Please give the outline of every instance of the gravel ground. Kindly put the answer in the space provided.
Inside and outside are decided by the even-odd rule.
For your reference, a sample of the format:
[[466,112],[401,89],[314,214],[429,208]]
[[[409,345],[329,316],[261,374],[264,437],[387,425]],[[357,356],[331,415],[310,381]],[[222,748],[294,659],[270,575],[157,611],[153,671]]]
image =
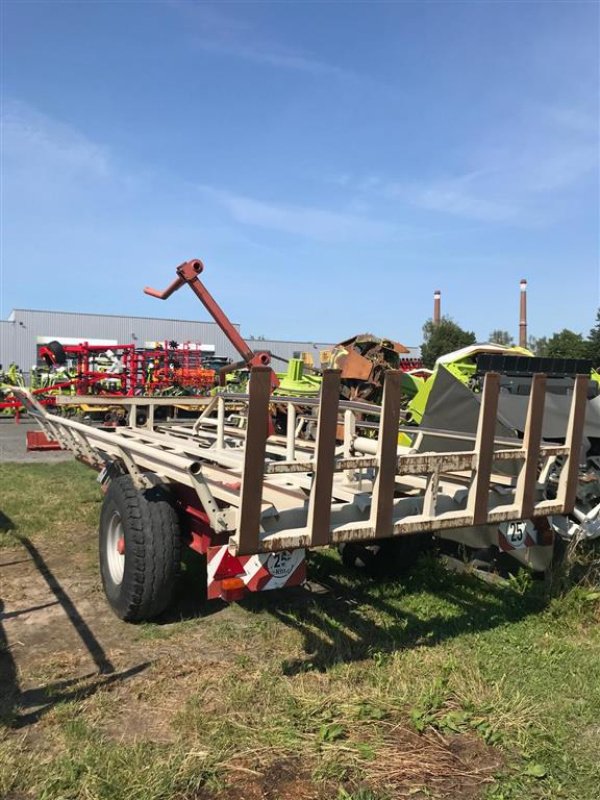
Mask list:
[[32,420],[22,420],[18,425],[12,418],[2,418],[0,422],[0,462],[28,462],[33,463],[65,461],[70,460],[74,457],[70,452],[52,451],[26,451],[26,431],[40,430],[39,426]]

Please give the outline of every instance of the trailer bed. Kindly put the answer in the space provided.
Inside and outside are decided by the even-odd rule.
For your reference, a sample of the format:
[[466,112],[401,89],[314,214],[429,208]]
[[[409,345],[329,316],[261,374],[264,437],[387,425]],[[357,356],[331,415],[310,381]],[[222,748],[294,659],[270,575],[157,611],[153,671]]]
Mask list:
[[[541,414],[543,410],[545,376],[539,375],[534,378],[524,439],[495,439],[495,426],[499,387],[498,376],[490,372],[485,379],[478,430],[471,451],[424,453],[398,445],[401,394],[399,372],[387,373],[382,408],[368,406],[369,419],[365,422],[365,404],[358,404],[359,410],[339,400],[339,371],[325,371],[320,401],[310,404],[306,398],[275,398],[270,395],[270,369],[254,367],[248,395],[210,398],[194,425],[156,423],[150,417],[142,427],[134,424],[107,430],[48,413],[21,389],[22,399],[49,437],[98,470],[117,464],[140,488],[154,480],[185,485],[196,493],[216,532],[228,532],[230,552],[240,555],[379,539],[423,531],[435,531],[568,513],[573,507],[588,379],[580,375],[576,380],[564,445],[543,444],[541,440]],[[269,428],[272,403],[287,407],[287,435],[276,435]],[[549,499],[542,491],[551,465],[562,464],[557,494]],[[499,461],[517,462],[519,471],[513,480],[493,470]],[[317,431],[314,441],[300,438],[308,423]],[[152,406],[150,399],[130,399],[131,406]],[[449,432],[450,437],[468,438],[458,432]],[[336,439],[342,429],[343,441]]]

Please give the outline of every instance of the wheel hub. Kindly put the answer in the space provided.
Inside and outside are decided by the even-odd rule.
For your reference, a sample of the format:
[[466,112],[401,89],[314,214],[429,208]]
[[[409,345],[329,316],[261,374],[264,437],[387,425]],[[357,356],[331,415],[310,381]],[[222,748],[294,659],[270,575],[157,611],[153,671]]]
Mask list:
[[110,577],[114,584],[118,585],[122,583],[123,579],[125,562],[125,540],[121,517],[119,513],[115,511],[109,523],[105,546],[106,560]]

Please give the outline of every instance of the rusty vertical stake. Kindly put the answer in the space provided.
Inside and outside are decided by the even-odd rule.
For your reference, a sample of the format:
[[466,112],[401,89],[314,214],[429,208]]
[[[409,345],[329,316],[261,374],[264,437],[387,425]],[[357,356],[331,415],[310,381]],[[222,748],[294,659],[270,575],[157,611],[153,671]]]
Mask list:
[[532,516],[535,500],[535,491],[543,422],[546,381],[546,376],[542,374],[535,374],[533,378],[528,406],[523,445],[526,451],[526,456],[518,477],[515,493],[515,504],[521,519],[527,519]]
[[377,451],[378,465],[378,472],[373,489],[371,518],[376,538],[390,537],[393,533],[393,506],[397,459],[398,433],[400,414],[401,392],[401,371],[391,370],[386,373],[384,385],[383,401]]
[[485,377],[475,445],[475,463],[473,481],[469,491],[467,510],[472,517],[474,525],[485,524],[488,513],[490,479],[493,464],[495,431],[496,427],[500,376],[496,373],[488,373]]
[[310,535],[310,546],[326,546],[329,542],[329,529],[330,523],[337,424],[340,384],[340,370],[325,370],[323,376],[320,398],[317,435],[315,451],[315,470],[309,502],[307,524]]
[[244,454],[239,513],[235,543],[236,553],[243,555],[256,553],[259,549],[259,536],[266,443],[268,428],[268,416],[271,382],[271,369],[267,367],[252,367],[250,380],[247,426]]
[[563,466],[560,476],[557,497],[558,502],[562,504],[564,513],[570,513],[573,509],[575,503],[577,487],[577,478],[579,469],[587,400],[587,391],[590,379],[585,375],[576,375],[567,429],[565,443],[569,448],[569,453]]

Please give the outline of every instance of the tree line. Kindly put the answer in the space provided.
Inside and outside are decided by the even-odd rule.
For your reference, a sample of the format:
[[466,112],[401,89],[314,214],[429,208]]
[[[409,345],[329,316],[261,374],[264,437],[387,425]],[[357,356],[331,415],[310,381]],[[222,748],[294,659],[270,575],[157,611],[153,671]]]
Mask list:
[[[596,323],[587,336],[572,331],[566,328],[547,337],[529,337],[528,348],[537,356],[548,357],[590,359],[594,368],[600,368],[600,307],[596,316]],[[424,366],[431,369],[439,357],[458,349],[474,344],[476,340],[474,332],[462,329],[451,317],[444,316],[436,326],[430,318],[423,327],[422,359]],[[516,343],[508,331],[497,329],[490,332],[488,342],[510,347]]]

